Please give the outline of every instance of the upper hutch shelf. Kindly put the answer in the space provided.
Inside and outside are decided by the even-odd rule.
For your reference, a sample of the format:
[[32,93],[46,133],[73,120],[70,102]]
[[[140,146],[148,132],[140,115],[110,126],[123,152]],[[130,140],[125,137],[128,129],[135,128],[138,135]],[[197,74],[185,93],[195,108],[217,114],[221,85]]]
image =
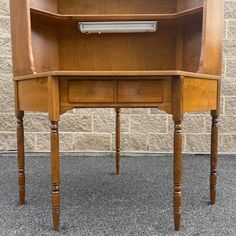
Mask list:
[[134,14],[136,13],[128,14],[89,14],[67,15],[50,12],[40,9],[31,7],[30,11],[31,13],[31,18],[33,23],[41,23],[49,25],[59,25],[72,23],[76,23],[79,21],[109,21],[114,20],[112,21],[141,20],[155,20],[159,21],[159,23],[163,24],[167,23],[172,24],[176,24],[182,22],[186,22],[192,19],[195,19],[203,16],[203,6],[198,6],[190,9],[183,10],[179,12],[174,13],[162,14]]

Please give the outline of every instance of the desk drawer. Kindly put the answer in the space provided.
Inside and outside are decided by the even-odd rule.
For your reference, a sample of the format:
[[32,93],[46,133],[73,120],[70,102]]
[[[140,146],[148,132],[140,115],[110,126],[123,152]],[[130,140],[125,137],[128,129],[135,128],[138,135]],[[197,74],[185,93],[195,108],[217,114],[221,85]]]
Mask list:
[[106,103],[113,102],[114,100],[114,82],[112,81],[96,81],[90,80],[92,81],[85,80],[87,81],[79,80],[69,80],[68,83],[68,98],[69,102],[74,103]]
[[129,81],[119,81],[118,84],[118,102],[125,103],[130,103],[134,102],[143,103],[162,103],[164,100],[164,93],[165,85],[163,80],[131,80]]

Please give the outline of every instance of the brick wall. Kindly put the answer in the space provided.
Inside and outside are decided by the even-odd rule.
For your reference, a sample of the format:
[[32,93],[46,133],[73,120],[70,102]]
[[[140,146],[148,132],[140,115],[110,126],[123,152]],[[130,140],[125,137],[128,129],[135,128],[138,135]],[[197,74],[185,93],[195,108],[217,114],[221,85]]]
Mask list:
[[[115,114],[113,109],[78,109],[63,115],[60,123],[61,145],[61,151],[81,151],[85,152],[94,151],[110,151],[114,150],[114,128]],[[123,109],[122,114],[122,150],[134,152],[172,152],[172,139],[173,123],[171,117],[162,112],[157,109]],[[222,87],[222,97],[221,122],[219,148],[220,152],[225,153],[236,153],[236,44],[236,0],[225,0],[225,38],[223,70],[224,75]],[[10,38],[9,15],[9,0],[0,0],[0,151],[15,150],[16,148],[14,107],[13,88],[13,84],[11,80],[11,55]],[[190,153],[202,153],[209,152],[210,142],[210,131],[211,119],[208,113],[199,113],[185,115],[184,129],[185,133],[184,138],[184,151]],[[26,147],[27,151],[45,151],[49,150],[49,125],[46,114],[26,113],[25,118],[25,125]]]

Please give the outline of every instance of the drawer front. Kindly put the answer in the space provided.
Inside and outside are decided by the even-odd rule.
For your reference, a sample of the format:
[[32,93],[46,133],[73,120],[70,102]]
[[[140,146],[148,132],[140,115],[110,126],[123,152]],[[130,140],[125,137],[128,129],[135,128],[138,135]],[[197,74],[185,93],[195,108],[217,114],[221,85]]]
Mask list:
[[118,84],[118,102],[125,103],[130,103],[134,102],[143,103],[162,103],[164,100],[164,93],[165,85],[163,80],[132,80],[134,81],[129,80],[131,81],[119,81]]
[[73,80],[69,80],[68,83],[68,98],[69,102],[74,103],[109,103],[114,101],[114,90],[115,86],[113,81],[93,81]]

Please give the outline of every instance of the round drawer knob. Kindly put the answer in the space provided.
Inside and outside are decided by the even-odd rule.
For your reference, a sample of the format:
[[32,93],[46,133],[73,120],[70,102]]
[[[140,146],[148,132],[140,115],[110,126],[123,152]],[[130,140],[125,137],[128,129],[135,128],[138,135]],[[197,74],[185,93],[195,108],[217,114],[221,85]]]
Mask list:
[[88,95],[93,95],[94,93],[93,89],[88,89],[87,92]]
[[143,95],[143,90],[141,89],[139,89],[138,92],[139,95]]

